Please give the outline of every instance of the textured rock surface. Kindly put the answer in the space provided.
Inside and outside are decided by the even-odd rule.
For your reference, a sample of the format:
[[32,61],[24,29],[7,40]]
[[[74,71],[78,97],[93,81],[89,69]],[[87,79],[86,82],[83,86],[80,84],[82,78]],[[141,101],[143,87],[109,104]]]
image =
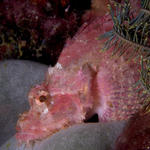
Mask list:
[[4,61],[0,62],[0,145],[3,143],[15,133],[15,127],[18,116],[21,113],[28,109],[28,102],[27,100],[28,92],[33,85],[40,82],[44,79],[45,73],[46,69],[47,71],[47,66],[29,61],[22,61],[11,60],[7,61]]
[[[37,142],[33,148],[32,150],[111,150],[114,146],[115,141],[118,136],[122,130],[125,124],[125,122],[121,121],[123,122],[100,123],[93,123],[78,125],[73,126],[65,130],[60,130],[62,131],[58,132],[49,138],[41,142]],[[7,147],[8,149],[8,150],[23,150],[24,146],[23,145],[18,149],[17,149],[16,142],[15,138],[13,137],[3,145],[0,149],[2,150],[6,150]],[[31,148],[26,148],[26,150],[31,150]]]

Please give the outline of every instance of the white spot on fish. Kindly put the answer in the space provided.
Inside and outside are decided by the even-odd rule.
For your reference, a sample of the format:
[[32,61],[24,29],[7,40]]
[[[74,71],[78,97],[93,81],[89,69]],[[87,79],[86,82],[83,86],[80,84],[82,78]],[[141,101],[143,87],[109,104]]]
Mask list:
[[54,103],[54,101],[49,102],[53,105]]
[[33,99],[33,95],[29,95],[28,97],[29,99]]
[[45,108],[43,112],[43,114],[47,114],[48,112],[48,108]]
[[[55,67],[50,67],[48,68],[48,73],[49,73],[49,75],[53,74],[55,69],[57,68],[57,69],[62,69],[62,65],[60,63],[57,63],[55,66]],[[55,68],[55,67],[57,67]]]
[[57,69],[62,69],[62,65],[59,63],[57,63],[56,66]]

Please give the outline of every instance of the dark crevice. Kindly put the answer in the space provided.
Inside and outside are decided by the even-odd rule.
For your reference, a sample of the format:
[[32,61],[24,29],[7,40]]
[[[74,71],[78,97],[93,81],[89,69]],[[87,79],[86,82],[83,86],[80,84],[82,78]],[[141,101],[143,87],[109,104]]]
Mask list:
[[85,121],[83,122],[88,123],[92,122],[90,123],[94,122],[92,123],[96,122],[99,122],[98,115],[99,114],[94,114],[92,117]]

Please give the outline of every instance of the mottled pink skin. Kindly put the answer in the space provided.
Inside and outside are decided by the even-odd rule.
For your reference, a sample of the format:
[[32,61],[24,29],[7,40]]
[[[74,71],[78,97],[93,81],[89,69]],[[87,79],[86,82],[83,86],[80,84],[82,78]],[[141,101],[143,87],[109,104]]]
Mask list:
[[98,40],[98,37],[102,34],[112,29],[113,24],[109,15],[105,15],[104,17],[98,17],[94,18],[89,22],[85,22],[79,30],[72,40],[68,40],[66,45],[61,54],[58,61],[63,67],[68,67],[68,65],[71,66],[71,64],[75,65],[79,64],[78,65],[86,62],[90,63],[90,61],[96,63],[94,62],[98,61],[99,63],[99,59],[98,60],[96,59],[101,57],[103,56],[99,53],[100,50],[103,46],[102,41]]
[[123,120],[127,119],[134,113],[142,107],[140,103],[144,100],[138,98],[137,94],[131,86],[138,81],[140,73],[136,70],[140,69],[140,64],[138,60],[130,61],[127,62],[123,56],[114,58],[111,57],[112,51],[100,52],[100,50],[103,46],[103,41],[97,40],[98,36],[112,28],[112,22],[109,15],[105,15],[104,17],[96,17],[89,23],[85,23],[77,34],[73,39],[68,41],[55,67],[49,67],[44,83],[38,85],[29,92],[29,100],[31,108],[28,112],[23,114],[18,121],[17,126],[17,137],[19,141],[27,142],[45,138],[59,130],[76,123],[80,123],[95,113],[97,113],[100,121]]

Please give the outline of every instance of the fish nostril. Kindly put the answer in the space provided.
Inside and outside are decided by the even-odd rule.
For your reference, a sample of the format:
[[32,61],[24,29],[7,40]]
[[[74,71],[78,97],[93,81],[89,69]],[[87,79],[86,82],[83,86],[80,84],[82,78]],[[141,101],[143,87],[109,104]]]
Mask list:
[[45,102],[47,99],[47,97],[43,95],[39,97],[40,102]]

